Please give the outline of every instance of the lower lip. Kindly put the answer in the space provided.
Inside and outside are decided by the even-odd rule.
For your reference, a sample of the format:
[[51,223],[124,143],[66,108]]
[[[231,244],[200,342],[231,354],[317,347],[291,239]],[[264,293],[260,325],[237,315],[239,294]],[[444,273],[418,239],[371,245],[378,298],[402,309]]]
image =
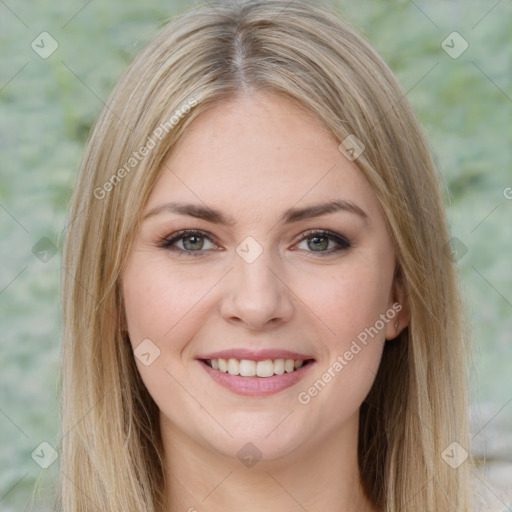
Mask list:
[[281,375],[275,375],[271,377],[244,377],[237,375],[233,375],[216,370],[207,365],[204,361],[198,361],[212,379],[221,385],[233,392],[241,395],[252,396],[265,396],[277,393],[295,384],[302,379],[315,362],[311,361],[293,372],[287,373],[286,372]]

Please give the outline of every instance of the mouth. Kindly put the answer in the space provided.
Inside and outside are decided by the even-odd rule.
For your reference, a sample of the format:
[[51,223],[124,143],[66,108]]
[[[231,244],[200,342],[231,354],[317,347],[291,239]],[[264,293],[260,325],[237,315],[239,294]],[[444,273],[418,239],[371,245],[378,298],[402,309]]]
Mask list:
[[277,393],[296,384],[308,373],[315,363],[315,359],[308,356],[292,352],[280,351],[269,351],[257,353],[243,350],[232,350],[204,356],[196,360],[214,382],[236,394],[248,396],[264,396]]
[[214,359],[202,359],[201,361],[213,370],[235,376],[249,377],[269,378],[278,375],[282,375],[286,373],[293,373],[305,366],[314,362],[314,359],[286,359],[282,358],[259,360],[227,358],[218,358]]

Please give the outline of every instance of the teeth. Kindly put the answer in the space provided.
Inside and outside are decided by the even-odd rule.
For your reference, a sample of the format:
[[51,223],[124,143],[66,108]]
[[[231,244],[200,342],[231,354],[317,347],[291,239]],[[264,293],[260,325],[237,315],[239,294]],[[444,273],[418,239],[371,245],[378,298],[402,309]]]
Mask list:
[[[219,372],[220,371],[226,373],[228,372],[228,363],[226,359],[218,359]],[[212,366],[213,368],[213,365]]]
[[257,363],[255,361],[249,360],[241,360],[239,364],[239,374],[242,376],[246,377],[255,376],[256,374]]
[[273,364],[274,368],[273,369],[274,373],[278,375],[282,375],[285,371],[285,360],[283,359],[276,359]]
[[256,361],[245,359],[240,360],[232,358],[228,359],[221,358],[208,360],[207,363],[215,370],[234,375],[239,375],[245,377],[270,377],[274,375],[281,375],[285,373],[290,373],[303,366],[304,362],[303,360],[284,359],[282,358],[271,360]]
[[256,375],[259,377],[269,377],[273,375],[274,373],[274,364],[272,360],[266,360],[262,361],[258,361],[256,365]]
[[237,360],[233,359],[229,359],[227,365],[227,369],[229,374],[234,375],[238,375],[239,373],[239,363]]

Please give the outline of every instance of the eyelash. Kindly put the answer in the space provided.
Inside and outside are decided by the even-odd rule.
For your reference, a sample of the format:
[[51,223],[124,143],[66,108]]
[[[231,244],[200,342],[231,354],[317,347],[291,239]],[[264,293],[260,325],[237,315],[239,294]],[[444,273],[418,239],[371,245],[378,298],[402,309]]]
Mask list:
[[[181,249],[173,246],[178,241],[191,236],[198,236],[202,238],[205,238],[214,243],[212,239],[207,233],[200,230],[183,230],[161,239],[158,245],[161,248],[177,252],[179,255],[186,254],[195,257],[203,256],[205,251],[201,250],[193,251]],[[327,230],[311,230],[300,235],[300,237],[297,243],[299,243],[304,240],[315,237],[326,238],[335,242],[339,245],[339,247],[325,251],[318,251],[319,256],[324,257],[347,249],[351,247],[351,243],[343,236]],[[308,251],[309,252],[316,253],[317,251]]]

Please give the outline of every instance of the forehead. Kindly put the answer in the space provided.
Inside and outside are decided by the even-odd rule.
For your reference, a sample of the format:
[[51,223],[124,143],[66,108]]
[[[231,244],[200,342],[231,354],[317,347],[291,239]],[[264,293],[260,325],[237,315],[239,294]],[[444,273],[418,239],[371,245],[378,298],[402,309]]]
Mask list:
[[375,208],[376,198],[360,170],[339,151],[337,140],[319,119],[295,102],[280,96],[256,94],[218,103],[202,113],[189,125],[165,162],[161,174],[146,207],[151,208],[162,202],[176,199],[200,202],[232,212],[235,216],[240,209],[258,214],[299,204],[304,205],[315,202],[341,199],[357,201],[371,210]]

